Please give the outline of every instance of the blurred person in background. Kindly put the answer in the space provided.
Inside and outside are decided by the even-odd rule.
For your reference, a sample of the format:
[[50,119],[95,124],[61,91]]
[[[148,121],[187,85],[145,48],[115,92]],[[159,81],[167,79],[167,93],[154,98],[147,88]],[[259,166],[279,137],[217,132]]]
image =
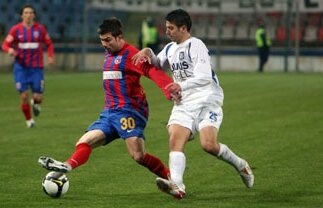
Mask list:
[[[32,5],[27,4],[22,7],[20,13],[22,21],[11,28],[2,46],[2,50],[15,58],[13,69],[13,71],[16,89],[20,94],[21,109],[24,115],[28,129],[36,125],[31,112],[31,107],[35,116],[39,116],[41,108],[40,106],[43,100],[44,84],[44,76],[43,45],[47,46],[48,62],[50,64],[54,64],[54,49],[51,38],[43,25],[35,21],[36,15],[36,11]],[[29,100],[29,87],[31,88],[32,94],[31,100]]]
[[255,35],[256,45],[258,52],[259,61],[258,72],[263,72],[265,64],[267,63],[269,57],[270,49],[272,43],[269,37],[267,36],[264,23],[262,22],[260,23],[259,24],[258,28],[256,31]]
[[155,53],[159,52],[159,36],[158,31],[155,25],[155,23],[152,17],[147,17],[142,23],[141,32],[139,36],[139,41],[138,45],[139,49],[145,48],[148,47],[152,49]]
[[[145,141],[144,132],[148,119],[149,110],[145,92],[140,83],[140,77],[145,76],[153,81],[163,92],[167,99],[171,99],[171,95],[165,87],[173,82],[167,74],[146,62],[142,62],[135,66],[131,59],[139,50],[133,46],[127,43],[123,37],[121,20],[115,18],[111,18],[103,21],[98,30],[99,36],[101,43],[105,50],[105,54],[103,66],[103,86],[105,97],[105,105],[97,121],[96,121],[89,126],[85,134],[80,137],[75,146],[76,146],[74,153],[64,162],[58,161],[50,157],[44,156],[40,157],[38,161],[40,165],[48,170],[57,171],[57,178],[63,173],[69,172],[87,162],[93,149],[108,144],[116,139],[121,138],[125,141],[129,154],[137,163],[145,167],[158,176],[162,178],[168,178],[169,170],[160,159],[146,152],[144,145]],[[112,172],[114,167],[111,167]]]
[[5,25],[2,23],[0,23],[0,37],[1,41],[4,36],[5,34]]
[[160,53],[156,56],[152,50],[148,48],[142,49],[133,59],[134,63],[145,60],[164,70],[170,69],[172,73],[174,82],[167,86],[171,93],[181,95],[181,100],[175,100],[173,108],[167,125],[169,137],[169,159],[170,177],[167,179],[157,178],[156,182],[159,189],[177,199],[181,199],[185,197],[186,192],[183,178],[186,166],[186,157],[184,151],[186,143],[194,138],[194,135],[199,132],[200,143],[204,151],[217,158],[233,166],[240,176],[246,187],[251,188],[254,183],[254,176],[248,162],[238,156],[226,145],[218,142],[218,133],[223,117],[223,113],[222,106],[224,97],[222,88],[216,75],[211,66],[209,52],[206,46],[200,39],[191,36],[190,31],[192,23],[190,15],[185,11],[180,9],[169,12],[165,18],[166,22],[166,33],[172,42],[168,43]]

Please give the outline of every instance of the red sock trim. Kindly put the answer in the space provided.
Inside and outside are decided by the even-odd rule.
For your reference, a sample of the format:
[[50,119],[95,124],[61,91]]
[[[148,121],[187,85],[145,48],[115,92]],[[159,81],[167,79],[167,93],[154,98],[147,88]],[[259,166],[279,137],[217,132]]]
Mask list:
[[142,165],[146,167],[152,172],[156,174],[156,175],[165,179],[168,179],[168,177],[170,173],[169,169],[166,167],[160,159],[146,152],[143,160],[141,164]]
[[26,120],[30,120],[32,117],[31,113],[31,109],[29,103],[22,103],[21,105],[21,109],[24,115]]
[[79,166],[87,162],[92,151],[92,149],[90,145],[86,143],[81,143],[77,145],[75,151],[72,155],[67,161],[67,164],[68,162],[71,166],[73,170],[74,169]]

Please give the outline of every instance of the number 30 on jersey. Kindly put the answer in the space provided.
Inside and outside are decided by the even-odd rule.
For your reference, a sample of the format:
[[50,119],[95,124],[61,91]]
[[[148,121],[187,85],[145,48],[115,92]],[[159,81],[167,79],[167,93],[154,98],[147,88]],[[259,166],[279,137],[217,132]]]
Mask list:
[[122,130],[130,129],[134,129],[136,126],[134,118],[130,117],[126,118],[124,117],[120,119],[121,127]]

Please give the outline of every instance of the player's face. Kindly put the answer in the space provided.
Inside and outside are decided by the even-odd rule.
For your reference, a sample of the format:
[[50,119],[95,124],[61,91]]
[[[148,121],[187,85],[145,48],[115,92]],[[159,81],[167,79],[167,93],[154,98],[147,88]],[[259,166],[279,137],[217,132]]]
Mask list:
[[168,21],[166,21],[166,35],[174,42],[178,43],[178,44],[184,41],[185,41],[185,37],[186,37],[188,33],[186,27],[187,26],[183,26],[179,27],[172,23]]
[[119,36],[115,37],[110,33],[107,33],[103,35],[99,35],[101,42],[102,46],[110,53],[112,53],[116,52],[120,50],[120,48],[119,44],[120,38]]
[[33,23],[35,16],[34,10],[32,8],[28,7],[26,9],[25,7],[22,13],[21,17],[23,21],[23,22],[28,24]]

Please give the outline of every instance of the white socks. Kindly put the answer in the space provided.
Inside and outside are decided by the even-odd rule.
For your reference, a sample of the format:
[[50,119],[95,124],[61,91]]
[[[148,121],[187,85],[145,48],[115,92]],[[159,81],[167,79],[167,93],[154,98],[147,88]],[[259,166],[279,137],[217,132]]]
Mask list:
[[[183,152],[175,151],[171,151],[169,154],[169,166],[171,178],[172,182],[176,184],[181,189],[185,190],[185,187],[183,183],[183,177],[186,166],[186,158],[184,153]],[[224,144],[220,144],[220,150],[218,156],[218,158],[230,164],[231,165],[238,171],[244,168],[246,162],[234,153]]]
[[184,153],[183,152],[175,151],[171,151],[169,154],[169,164],[171,179],[178,187],[184,190],[185,190],[185,187],[183,183],[183,177],[186,165],[186,158]]
[[238,171],[242,169],[245,165],[245,164],[244,160],[243,160],[234,153],[224,144],[219,143],[220,147],[220,152],[219,150],[218,158],[230,164]]

